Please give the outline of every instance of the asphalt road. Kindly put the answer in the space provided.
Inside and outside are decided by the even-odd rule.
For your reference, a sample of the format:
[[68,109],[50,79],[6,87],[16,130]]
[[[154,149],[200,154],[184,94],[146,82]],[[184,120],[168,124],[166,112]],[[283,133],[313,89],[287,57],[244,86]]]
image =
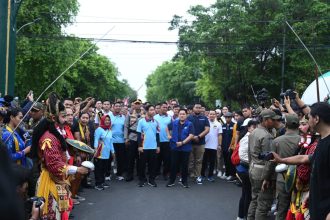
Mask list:
[[166,220],[170,219],[191,220],[235,220],[237,216],[238,205],[241,189],[232,183],[228,183],[217,178],[215,182],[206,182],[202,185],[198,185],[190,181],[190,188],[187,189],[177,184],[173,187],[169,188],[165,187],[166,181],[162,180],[157,180],[158,187],[145,186],[141,188],[137,186],[137,181],[129,182],[113,180],[110,183],[111,187],[103,191],[99,191],[92,189],[85,189],[80,195],[86,198],[86,201],[82,202],[73,209],[74,220],[109,220],[127,220],[134,219],[145,220],[149,219]]

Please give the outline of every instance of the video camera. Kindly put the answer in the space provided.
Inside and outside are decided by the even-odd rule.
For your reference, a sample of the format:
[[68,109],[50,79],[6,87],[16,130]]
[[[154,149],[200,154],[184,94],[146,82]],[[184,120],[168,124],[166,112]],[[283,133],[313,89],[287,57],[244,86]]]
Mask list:
[[256,92],[256,99],[261,102],[264,102],[268,100],[269,94],[268,96],[268,91],[264,88]]
[[45,199],[42,197],[32,197],[28,199],[27,200],[27,201],[33,203],[35,202],[35,207],[38,208],[45,202]]
[[284,92],[280,94],[280,98],[283,99],[286,97],[289,97],[291,100],[296,98],[296,92],[294,90],[290,89],[289,89]]

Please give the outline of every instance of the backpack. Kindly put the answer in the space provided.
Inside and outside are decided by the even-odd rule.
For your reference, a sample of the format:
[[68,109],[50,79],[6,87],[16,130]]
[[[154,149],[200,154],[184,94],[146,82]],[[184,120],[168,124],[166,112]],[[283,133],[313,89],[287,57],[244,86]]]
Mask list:
[[234,166],[236,166],[240,164],[239,151],[239,143],[237,143],[236,147],[233,152],[231,156],[231,161]]

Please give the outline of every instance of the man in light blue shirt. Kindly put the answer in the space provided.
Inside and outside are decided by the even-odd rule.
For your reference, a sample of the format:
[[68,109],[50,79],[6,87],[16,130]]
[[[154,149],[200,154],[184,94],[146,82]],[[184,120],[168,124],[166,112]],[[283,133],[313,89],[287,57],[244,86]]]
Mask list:
[[144,108],[147,112],[146,117],[140,120],[139,120],[137,128],[138,135],[139,167],[139,182],[138,186],[142,188],[145,184],[147,179],[145,173],[147,163],[148,165],[148,172],[149,174],[148,185],[155,187],[157,186],[155,180],[155,176],[157,157],[158,152],[159,154],[160,148],[158,147],[159,137],[159,127],[158,122],[154,118],[155,112],[155,108],[153,105],[149,105]]
[[167,136],[166,129],[171,122],[172,119],[170,115],[167,114],[168,106],[169,105],[165,102],[161,104],[160,114],[158,114],[154,117],[155,119],[158,123],[160,130],[159,136],[160,138],[160,143],[159,145],[160,149],[160,153],[158,154],[157,163],[156,175],[159,175],[161,172],[161,168],[163,164],[163,177],[165,181],[166,179],[167,181],[170,170],[170,151],[169,140]]
[[121,102],[116,102],[114,105],[113,110],[113,114],[110,114],[112,125],[112,131],[113,143],[115,150],[116,154],[117,166],[117,171],[116,175],[118,180],[124,180],[123,173],[126,172],[127,165],[126,160],[127,162],[126,155],[126,150],[124,136],[124,132],[125,116],[121,114],[121,110],[122,106]]

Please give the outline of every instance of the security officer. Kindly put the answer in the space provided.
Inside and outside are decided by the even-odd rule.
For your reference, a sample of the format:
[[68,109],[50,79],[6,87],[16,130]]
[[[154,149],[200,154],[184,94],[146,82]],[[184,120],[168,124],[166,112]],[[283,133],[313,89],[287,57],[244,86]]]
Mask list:
[[278,116],[271,110],[266,109],[261,111],[260,116],[260,123],[258,127],[250,134],[249,139],[249,149],[248,153],[250,166],[249,167],[249,174],[251,183],[252,191],[252,199],[249,207],[248,216],[248,220],[257,219],[257,220],[270,219],[267,215],[271,208],[274,196],[275,181],[274,168],[274,163],[269,161],[264,160],[259,158],[260,153],[270,152],[273,139],[273,137],[270,130],[274,128],[274,120],[278,120]]
[[[299,127],[299,117],[295,114],[289,114],[285,116],[285,123],[286,133],[278,138],[274,139],[272,147],[274,152],[278,153],[282,158],[293,156],[297,154],[299,150],[298,146],[300,139],[298,127]],[[286,218],[287,211],[289,208],[291,193],[286,191],[285,186],[285,181],[282,174],[278,172],[277,176],[276,187],[276,192],[278,199],[278,209],[276,217],[276,220],[282,220]]]
[[125,144],[128,149],[128,162],[127,160],[128,170],[127,175],[125,180],[128,182],[132,181],[134,178],[134,171],[135,163],[138,171],[138,161],[137,163],[138,155],[138,150],[137,133],[136,128],[137,130],[138,121],[142,118],[144,117],[143,113],[141,110],[142,101],[138,98],[137,100],[133,102],[134,106],[134,107],[130,113],[126,116],[124,130],[124,134]]

